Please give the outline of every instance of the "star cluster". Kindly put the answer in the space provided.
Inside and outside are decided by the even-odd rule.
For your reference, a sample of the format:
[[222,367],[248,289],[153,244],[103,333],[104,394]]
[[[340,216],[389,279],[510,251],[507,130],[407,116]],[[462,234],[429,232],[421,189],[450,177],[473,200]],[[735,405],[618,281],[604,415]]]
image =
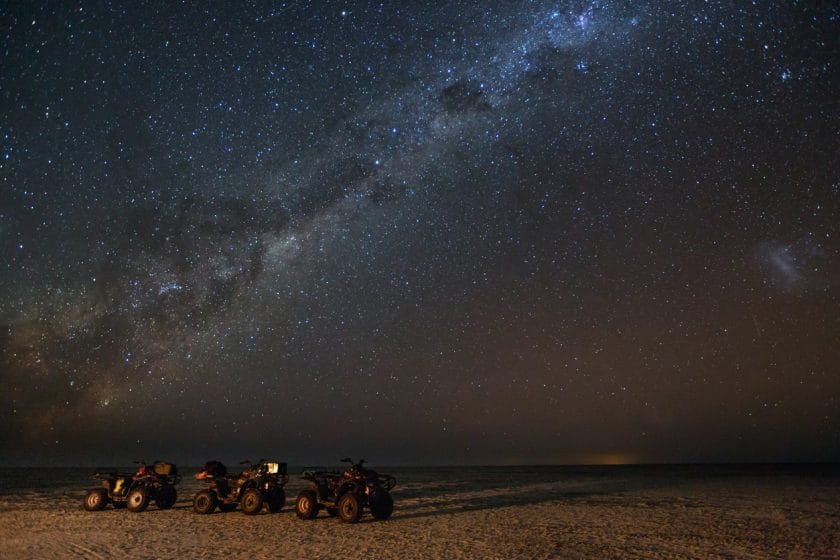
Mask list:
[[726,3],[687,0],[676,2],[302,2],[192,5],[110,2],[0,7],[3,48],[0,81],[0,384],[0,454],[10,462],[132,459],[137,454],[181,453],[186,461],[261,452],[303,461],[360,453],[385,462],[575,462],[615,453],[636,461],[839,460],[840,235],[840,106],[837,101],[840,11],[829,3]]

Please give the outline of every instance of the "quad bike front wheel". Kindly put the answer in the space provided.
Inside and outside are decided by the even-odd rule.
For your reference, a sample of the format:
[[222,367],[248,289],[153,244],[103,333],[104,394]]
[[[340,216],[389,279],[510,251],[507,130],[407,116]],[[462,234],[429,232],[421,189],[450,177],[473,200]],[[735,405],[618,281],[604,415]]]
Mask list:
[[349,523],[357,523],[361,517],[362,511],[359,499],[354,492],[348,492],[341,496],[337,505],[339,516],[342,522]]
[[369,499],[369,506],[371,514],[376,520],[384,520],[389,518],[393,512],[394,506],[393,499],[390,493],[384,490],[378,490],[371,495]]
[[158,508],[163,510],[172,508],[177,500],[177,494],[176,489],[172,486],[165,484],[156,492],[155,498],[155,502]]
[[88,511],[101,511],[106,505],[108,501],[106,489],[99,488],[97,489],[92,489],[87,492],[84,502],[84,508]]
[[299,519],[314,519],[318,513],[318,506],[316,493],[311,490],[304,490],[299,493],[296,502],[296,513]]
[[215,493],[209,490],[202,490],[195,494],[193,501],[193,509],[196,513],[203,514],[209,514],[213,512],[217,505],[217,499]]
[[248,515],[253,515],[257,514],[261,511],[263,504],[263,497],[260,491],[254,488],[249,488],[245,490],[240,499],[240,506],[243,512]]
[[128,510],[134,513],[142,512],[148,507],[150,498],[148,489],[142,486],[132,489],[129,493],[127,499],[127,506]]

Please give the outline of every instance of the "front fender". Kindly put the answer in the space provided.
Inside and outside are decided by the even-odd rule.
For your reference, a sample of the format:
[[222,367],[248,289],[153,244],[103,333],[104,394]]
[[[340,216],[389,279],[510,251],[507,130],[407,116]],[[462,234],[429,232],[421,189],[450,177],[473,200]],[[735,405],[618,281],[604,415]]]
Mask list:
[[353,482],[347,482],[339,486],[335,494],[336,499],[340,498],[344,494],[350,492],[359,493],[359,489],[357,484]]
[[240,485],[238,491],[240,495],[246,490],[250,488],[254,488],[259,489],[258,486],[257,482],[254,480],[249,480]]

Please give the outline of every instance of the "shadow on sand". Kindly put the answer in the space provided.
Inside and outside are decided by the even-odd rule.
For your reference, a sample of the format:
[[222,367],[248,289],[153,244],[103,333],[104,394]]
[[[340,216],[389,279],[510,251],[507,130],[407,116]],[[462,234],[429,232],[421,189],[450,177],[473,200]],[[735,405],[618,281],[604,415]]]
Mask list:
[[667,479],[651,479],[604,480],[570,486],[552,486],[547,488],[531,485],[513,485],[506,487],[496,487],[500,493],[480,496],[470,495],[459,497],[460,494],[475,493],[476,488],[468,488],[453,492],[449,489],[445,494],[422,492],[429,499],[423,499],[418,503],[400,505],[400,499],[419,497],[413,492],[394,494],[397,505],[394,515],[394,519],[406,519],[432,517],[469,512],[538,504],[553,502],[573,502],[589,500],[595,498],[620,495],[627,492],[656,489],[667,486],[674,482]]

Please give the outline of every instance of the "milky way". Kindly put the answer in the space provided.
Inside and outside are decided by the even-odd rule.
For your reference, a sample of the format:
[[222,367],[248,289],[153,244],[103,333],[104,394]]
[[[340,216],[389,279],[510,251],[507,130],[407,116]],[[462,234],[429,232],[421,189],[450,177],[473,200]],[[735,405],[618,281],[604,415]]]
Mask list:
[[239,3],[190,8],[136,2],[0,8],[4,48],[0,70],[0,239],[4,265],[0,274],[0,453],[6,462],[115,462],[166,455],[183,462],[271,455],[302,462],[363,455],[379,462],[508,462],[840,460],[840,301],[838,77],[840,11],[828,3],[732,5],[689,2],[443,2],[421,6],[378,3]]

